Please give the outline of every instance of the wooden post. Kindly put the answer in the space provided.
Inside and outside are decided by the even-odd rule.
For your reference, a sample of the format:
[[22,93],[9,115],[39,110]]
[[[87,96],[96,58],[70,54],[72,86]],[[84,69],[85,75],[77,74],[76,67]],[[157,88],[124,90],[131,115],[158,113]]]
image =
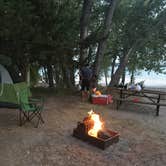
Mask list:
[[156,107],[156,116],[159,116],[159,112],[160,104],[159,106],[160,100],[160,93],[157,100],[157,104],[158,104]]

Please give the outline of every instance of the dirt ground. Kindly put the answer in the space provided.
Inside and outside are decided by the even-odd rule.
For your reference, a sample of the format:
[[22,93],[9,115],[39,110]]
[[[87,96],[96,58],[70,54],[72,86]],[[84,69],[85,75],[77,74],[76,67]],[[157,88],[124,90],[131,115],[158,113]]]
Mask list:
[[[166,109],[161,107],[160,116],[158,117],[155,116],[155,108],[147,106],[127,104],[123,105],[118,111],[113,109],[111,105],[103,106],[98,106],[83,102],[76,96],[67,96],[65,97],[47,97],[45,104],[45,109],[43,113],[45,124],[38,127],[40,128],[34,128],[31,124],[27,124],[21,127],[18,126],[17,115],[17,110],[7,109],[0,109],[0,165],[3,166],[166,166]],[[94,109],[96,112],[101,114],[107,128],[120,132],[120,138],[119,142],[111,146],[104,151],[92,146],[73,137],[72,136],[72,131],[76,126],[78,121],[82,121],[90,109]]]

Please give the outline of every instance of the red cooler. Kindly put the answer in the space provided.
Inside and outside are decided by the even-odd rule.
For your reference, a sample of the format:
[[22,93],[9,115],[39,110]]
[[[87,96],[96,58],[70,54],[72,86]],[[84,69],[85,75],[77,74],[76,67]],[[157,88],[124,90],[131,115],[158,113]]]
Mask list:
[[113,102],[112,97],[111,95],[92,95],[92,104],[96,104],[103,105],[109,104]]

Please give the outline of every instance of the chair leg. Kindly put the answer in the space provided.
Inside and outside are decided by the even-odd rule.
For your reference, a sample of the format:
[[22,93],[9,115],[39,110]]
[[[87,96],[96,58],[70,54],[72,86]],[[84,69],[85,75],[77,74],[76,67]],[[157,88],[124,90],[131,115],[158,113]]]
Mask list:
[[41,112],[37,112],[36,116],[38,117],[38,120],[35,126],[37,128],[41,120],[42,123],[44,123],[44,121],[41,115]]
[[39,112],[34,112],[30,114],[29,119],[30,123],[32,120],[33,119],[36,117],[38,118],[37,122],[34,126],[37,128],[41,120],[42,123],[44,123],[44,121],[41,115],[41,111],[37,111]]
[[30,119],[30,113],[28,111],[27,116],[27,121],[30,121],[29,117]]
[[39,124],[40,120],[43,124],[44,122],[44,121],[41,115],[41,112],[37,112],[36,117],[37,115],[38,119],[37,123],[35,127],[37,128]]
[[43,124],[44,122],[43,118],[40,111],[38,114],[38,118],[40,119]]
[[156,116],[159,116],[159,111],[160,107],[161,106],[157,105],[156,110]]
[[[34,126],[35,127],[37,128],[41,120],[42,123],[44,123],[44,121],[41,114],[41,111],[31,112],[26,112],[20,109],[19,110],[19,124],[20,126],[24,125],[27,121],[32,123]],[[32,119],[36,118],[35,117],[39,118],[37,119],[37,123],[35,125],[32,121]]]
[[22,125],[23,125],[27,122],[29,121],[29,114],[23,111],[22,113],[23,115]]
[[31,121],[29,119],[29,114],[30,116],[29,112],[27,113],[23,110],[19,109],[19,126],[20,126],[24,125],[27,121]]
[[19,126],[21,126],[25,124],[26,122],[27,120],[28,122],[29,117],[28,116],[23,110],[19,109]]

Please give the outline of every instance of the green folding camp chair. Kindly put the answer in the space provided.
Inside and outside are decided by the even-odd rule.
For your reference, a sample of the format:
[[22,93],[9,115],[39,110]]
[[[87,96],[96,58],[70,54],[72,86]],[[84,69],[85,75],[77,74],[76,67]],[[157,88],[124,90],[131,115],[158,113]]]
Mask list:
[[44,121],[41,114],[43,110],[43,107],[44,103],[42,98],[40,99],[35,99],[31,98],[29,101],[28,89],[23,89],[25,90],[20,91],[19,95],[20,97],[20,103],[19,120],[20,126],[21,126],[27,122],[32,122],[32,120],[36,118],[37,120],[36,124],[35,122],[35,127],[39,127],[38,126],[40,122],[44,123]]

